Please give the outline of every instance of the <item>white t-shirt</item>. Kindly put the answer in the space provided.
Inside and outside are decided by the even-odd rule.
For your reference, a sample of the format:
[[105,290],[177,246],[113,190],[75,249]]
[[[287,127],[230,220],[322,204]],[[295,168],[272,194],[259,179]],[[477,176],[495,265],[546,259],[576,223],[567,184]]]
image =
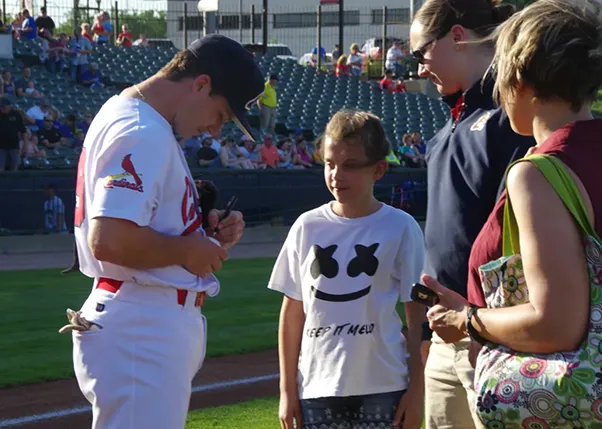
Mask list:
[[385,66],[386,68],[390,69],[394,68],[397,63],[398,63],[399,59],[403,57],[403,51],[400,49],[396,49],[392,46],[387,52]]
[[34,120],[44,120],[46,116],[48,113],[43,111],[38,105],[36,105],[32,107],[25,113]]
[[423,269],[425,251],[422,231],[416,221],[407,213],[384,204],[378,211],[366,217],[352,219],[336,216],[329,203],[301,215],[291,228],[272,272],[268,287],[281,292],[293,299],[302,301],[306,318],[303,333],[298,370],[300,399],[363,395],[404,390],[408,385],[405,340],[401,333],[402,323],[396,311],[397,301],[409,302],[412,284],[418,281]]
[[348,58],[348,65],[353,66],[362,67],[363,63],[363,59],[361,55],[357,54],[350,54]]
[[66,231],[67,229],[65,219],[65,209],[63,201],[59,197],[55,195],[53,198],[44,202],[44,214],[45,228],[48,230],[57,230],[59,219],[58,217],[60,213],[63,217],[60,231]]
[[140,226],[147,226],[160,233],[175,236],[185,235],[196,230],[203,232],[196,188],[183,152],[174,135],[170,124],[148,104],[139,100],[120,96],[113,96],[103,106],[90,125],[79,161],[76,190],[75,233],[82,273],[92,278],[103,277],[146,285],[167,286],[194,291],[207,291],[209,296],[215,296],[219,291],[219,283],[213,274],[203,279],[178,266],[171,266],[140,271],[96,260],[88,247],[87,240],[90,219],[98,217],[110,217],[128,220]]

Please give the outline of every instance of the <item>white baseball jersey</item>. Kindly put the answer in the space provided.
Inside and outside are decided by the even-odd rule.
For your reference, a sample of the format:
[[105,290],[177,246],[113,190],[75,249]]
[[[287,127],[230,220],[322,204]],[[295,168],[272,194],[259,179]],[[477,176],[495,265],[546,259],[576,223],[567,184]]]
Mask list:
[[[108,217],[128,220],[142,227],[149,227],[158,232],[174,236],[185,235],[197,230],[202,232],[197,190],[182,149],[175,138],[171,125],[149,105],[142,101],[121,96],[113,96],[103,106],[93,121],[87,134],[79,162],[76,190],[75,233],[81,272],[87,276],[95,278],[104,277],[146,285],[169,286],[192,291],[207,291],[208,296],[215,296],[219,291],[219,283],[213,274],[203,279],[178,266],[173,266],[140,271],[96,260],[87,243],[90,219],[98,217]],[[129,237],[121,237],[125,242]]]
[[292,227],[275,264],[268,287],[303,302],[305,317],[298,371],[300,398],[341,397],[382,393],[404,390],[408,385],[405,340],[401,333],[402,323],[396,311],[396,303],[409,301],[412,284],[418,281],[424,265],[425,251],[422,231],[416,221],[406,213],[385,204],[372,215],[360,218],[343,218],[333,212],[330,203],[301,215]]

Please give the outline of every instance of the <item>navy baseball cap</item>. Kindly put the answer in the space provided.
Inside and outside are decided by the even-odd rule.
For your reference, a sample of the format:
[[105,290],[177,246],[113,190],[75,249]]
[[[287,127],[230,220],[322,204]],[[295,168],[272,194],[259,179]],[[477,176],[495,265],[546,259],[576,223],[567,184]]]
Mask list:
[[187,49],[201,62],[211,79],[211,87],[214,92],[225,97],[234,115],[232,120],[243,133],[255,141],[251,128],[246,117],[247,113],[263,93],[265,86],[264,76],[251,53],[237,41],[219,34],[210,34],[191,43]]

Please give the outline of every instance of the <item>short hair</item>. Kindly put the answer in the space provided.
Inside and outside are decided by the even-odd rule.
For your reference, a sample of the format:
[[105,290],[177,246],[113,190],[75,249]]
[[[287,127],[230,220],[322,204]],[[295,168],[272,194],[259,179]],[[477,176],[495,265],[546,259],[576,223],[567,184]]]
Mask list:
[[424,33],[437,38],[442,38],[449,32],[454,25],[458,24],[473,31],[480,37],[487,37],[500,24],[515,12],[515,6],[503,3],[498,0],[426,0],[415,15],[414,20],[424,25]]
[[[185,49],[180,51],[173,57],[171,61],[164,66],[159,72],[159,74],[166,78],[168,81],[179,82],[189,78],[194,79],[202,75],[211,75],[209,68],[203,63],[197,59],[193,52],[187,49]],[[212,85],[210,95],[223,95],[215,90],[214,85]]]
[[568,102],[574,111],[579,111],[585,103],[592,102],[602,84],[602,56],[601,47],[602,41],[601,28],[596,6],[585,0],[568,1],[564,0],[548,0],[536,2],[522,10],[500,27],[493,36],[496,41],[496,51],[493,64],[496,77],[494,96],[498,102],[516,90],[521,83],[532,89],[536,97],[542,100],[557,98]]
[[[382,122],[376,115],[365,111],[345,109],[338,112],[331,118],[327,125],[321,140],[328,137],[334,141],[343,141],[355,143],[359,143],[364,147],[366,155],[369,161],[374,162],[384,161],[390,152],[391,148],[386,136]],[[319,141],[318,147],[321,155],[323,156],[323,142]]]
[[178,52],[158,73],[164,76],[168,81],[178,82],[188,78],[195,78],[203,74],[202,66],[191,51],[187,49],[185,49]]

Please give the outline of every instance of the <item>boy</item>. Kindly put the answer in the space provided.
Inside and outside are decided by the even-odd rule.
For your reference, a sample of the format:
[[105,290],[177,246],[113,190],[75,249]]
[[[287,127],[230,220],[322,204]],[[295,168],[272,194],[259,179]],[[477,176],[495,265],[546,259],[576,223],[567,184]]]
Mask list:
[[[370,113],[358,111],[340,111],[330,120],[319,148],[325,165],[325,182],[335,200],[300,216],[291,229],[274,267],[268,288],[284,293],[279,328],[280,382],[280,422],[283,429],[301,428],[326,427],[334,429],[371,427],[388,428],[398,427],[403,422],[403,429],[420,429],[423,411],[423,370],[420,358],[421,325],[425,310],[422,305],[410,302],[410,289],[422,272],[425,253],[421,229],[410,215],[377,201],[373,192],[375,182],[383,177],[387,169],[386,157],[390,150],[381,121]],[[409,360],[406,351],[406,338],[401,335],[402,323],[395,309],[399,299],[404,302],[408,324],[407,345]]]

